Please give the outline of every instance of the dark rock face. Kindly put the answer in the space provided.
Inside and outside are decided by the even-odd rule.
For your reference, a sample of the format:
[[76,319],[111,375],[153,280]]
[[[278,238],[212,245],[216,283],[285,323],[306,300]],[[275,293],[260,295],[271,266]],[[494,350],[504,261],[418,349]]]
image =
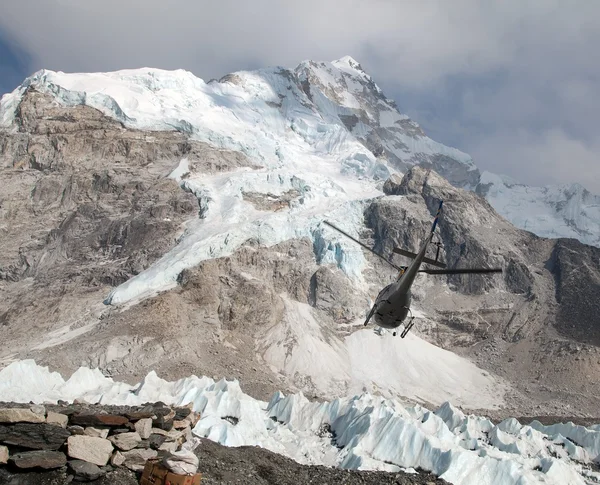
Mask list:
[[20,469],[40,468],[47,469],[52,469],[59,468],[67,464],[67,459],[64,453],[57,451],[41,450],[43,451],[35,451],[16,453],[10,457],[9,462]]
[[559,304],[556,325],[560,333],[566,336],[585,343],[600,346],[600,249],[592,246],[587,246],[574,239],[561,239],[556,242],[551,256],[546,265],[555,278],[556,286],[556,299]]
[[42,423],[37,424],[27,423],[18,423],[11,425],[0,425],[0,443],[37,450],[58,450],[66,441],[71,434],[69,431],[60,427]]

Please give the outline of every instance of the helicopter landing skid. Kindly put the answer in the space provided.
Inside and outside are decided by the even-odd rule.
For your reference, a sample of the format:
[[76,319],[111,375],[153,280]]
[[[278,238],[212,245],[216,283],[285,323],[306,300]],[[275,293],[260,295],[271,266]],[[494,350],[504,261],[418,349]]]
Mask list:
[[[414,324],[414,316],[410,310],[409,308],[408,310],[410,313],[410,319],[408,323],[405,326],[401,334],[401,338],[405,338],[409,331],[410,331]],[[395,336],[395,331],[394,334]]]

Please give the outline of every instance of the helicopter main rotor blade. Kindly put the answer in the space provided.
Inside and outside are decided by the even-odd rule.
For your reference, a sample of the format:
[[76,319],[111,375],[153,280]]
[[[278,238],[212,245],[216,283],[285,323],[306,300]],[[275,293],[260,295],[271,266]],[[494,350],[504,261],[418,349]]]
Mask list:
[[503,270],[500,268],[459,268],[455,269],[444,269],[440,270],[430,269],[424,269],[418,271],[420,272],[434,275],[453,274],[475,274],[498,273],[502,273]]
[[362,243],[344,231],[325,220],[323,222],[334,229],[347,237],[358,244],[362,247],[380,258],[398,271],[402,271],[404,268],[394,264],[382,255],[378,253],[371,248]]

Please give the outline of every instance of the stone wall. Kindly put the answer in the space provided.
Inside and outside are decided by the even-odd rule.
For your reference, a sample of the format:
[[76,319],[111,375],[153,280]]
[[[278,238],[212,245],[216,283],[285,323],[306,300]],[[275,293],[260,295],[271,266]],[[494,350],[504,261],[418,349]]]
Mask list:
[[26,405],[10,403],[0,403],[0,467],[7,467],[12,473],[58,469],[68,466],[68,472],[77,481],[93,481],[122,466],[137,473],[142,470],[146,461],[152,458],[161,458],[171,452],[179,450],[184,442],[192,437],[192,429],[199,419],[199,414],[192,411],[191,407],[171,407],[159,402],[136,407],[122,406],[100,406],[81,403],[50,405]]

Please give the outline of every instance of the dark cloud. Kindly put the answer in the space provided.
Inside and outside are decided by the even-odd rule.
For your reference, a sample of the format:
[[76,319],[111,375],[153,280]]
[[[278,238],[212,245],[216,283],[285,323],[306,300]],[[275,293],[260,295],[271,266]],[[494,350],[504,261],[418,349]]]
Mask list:
[[5,92],[11,91],[20,84],[29,73],[29,67],[31,62],[31,58],[29,54],[6,35],[6,33],[0,28],[0,95]]
[[[600,194],[598,124],[600,67],[594,59],[600,44],[600,3],[591,1],[559,0],[484,2],[477,0],[404,1],[306,0],[302,2],[281,2],[274,0],[236,1],[158,0],[137,1],[21,0],[4,5],[0,25],[12,44],[31,54],[26,66],[29,72],[44,68],[68,71],[100,71],[149,66],[169,69],[184,68],[207,80],[231,71],[271,65],[293,66],[303,59],[332,60],[347,54],[354,56],[399,106],[419,121],[433,138],[471,153],[480,167],[531,183],[579,182]],[[8,44],[0,42],[0,51]]]

